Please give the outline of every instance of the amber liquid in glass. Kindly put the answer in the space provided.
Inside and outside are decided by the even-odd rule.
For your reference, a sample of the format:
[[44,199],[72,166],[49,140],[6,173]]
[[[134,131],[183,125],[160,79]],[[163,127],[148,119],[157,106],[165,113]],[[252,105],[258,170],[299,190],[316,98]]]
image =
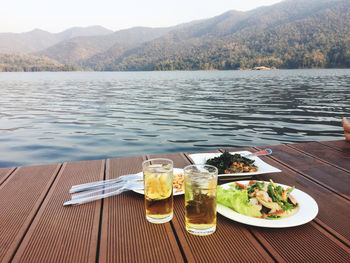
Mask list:
[[204,183],[191,181],[185,183],[186,190],[185,191],[185,214],[186,228],[189,233],[197,235],[207,235],[211,234],[215,232],[216,226],[216,182],[212,183],[208,182]]
[[172,175],[172,171],[163,170],[160,172],[151,168],[149,170],[148,168],[144,170],[145,194],[145,200],[146,216],[147,220],[153,223],[162,223],[167,222],[171,220],[173,215],[173,198]]

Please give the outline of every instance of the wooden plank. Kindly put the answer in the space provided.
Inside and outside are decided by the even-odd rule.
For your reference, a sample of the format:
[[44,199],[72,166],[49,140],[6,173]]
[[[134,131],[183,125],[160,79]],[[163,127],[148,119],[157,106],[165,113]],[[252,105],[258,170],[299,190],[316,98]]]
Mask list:
[[103,179],[104,175],[105,160],[69,163],[64,164],[54,183],[26,235],[12,262],[95,262],[97,257],[98,240],[98,236],[101,208],[101,200],[77,206],[63,207],[63,202],[70,199],[69,189],[72,185],[95,181]]
[[350,262],[350,249],[328,233],[316,224],[312,222],[301,226],[290,228],[284,228],[281,232],[281,229],[257,228],[251,227],[252,231],[266,248],[267,247],[273,256],[276,252],[280,257],[279,262],[283,261],[288,262],[343,262],[345,263]]
[[[269,147],[274,151],[272,157],[293,169],[297,170],[300,173],[327,188],[349,200],[350,196],[350,178],[349,173],[341,169],[336,168],[330,164],[323,162],[318,159],[311,156],[303,154],[296,150],[284,145],[277,146],[273,146]],[[299,146],[293,146],[296,147],[301,147]]]
[[0,186],[0,258],[0,262],[9,262],[13,256],[32,221],[45,197],[58,172],[60,165],[57,164],[53,165],[48,165],[24,167],[18,168],[11,177]]
[[346,171],[350,173],[350,151],[346,154],[345,152],[339,151],[329,147],[317,142],[310,142],[312,143],[307,143],[288,145],[288,146],[301,151],[309,154],[325,161],[332,165],[342,168]]
[[345,140],[339,140],[337,141],[324,141],[320,142],[320,143],[336,149],[347,153],[350,153],[350,142]]
[[14,168],[0,168],[0,185],[11,175],[16,168],[12,167]]
[[[103,205],[103,210],[99,259],[100,262],[183,262],[183,258],[170,224],[171,223],[159,224],[151,224],[145,219],[144,196],[130,191],[116,196],[105,199]],[[144,158],[140,157],[135,157],[131,158],[127,158],[111,159],[107,161],[106,179],[115,178],[124,174],[134,173],[142,171],[141,164]]]
[[[172,223],[182,246],[185,255],[188,262],[245,262],[249,261],[254,262],[273,262],[273,260],[249,231],[241,224],[236,223],[223,217],[218,214],[217,221],[217,229],[215,233],[209,236],[204,237],[194,236],[188,233],[185,228],[184,199],[184,195],[174,197],[174,216]],[[165,155],[153,155],[149,157],[163,157],[172,159],[177,167],[181,168],[191,163],[181,154],[167,154]]]

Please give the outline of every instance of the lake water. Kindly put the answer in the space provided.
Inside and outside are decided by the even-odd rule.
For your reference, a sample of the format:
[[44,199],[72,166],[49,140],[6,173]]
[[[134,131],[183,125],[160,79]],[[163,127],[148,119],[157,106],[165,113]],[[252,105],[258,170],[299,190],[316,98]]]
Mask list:
[[267,71],[208,71],[186,72],[79,72],[57,73],[0,73],[0,167],[4,167],[131,156],[148,154],[206,150],[235,146],[256,146],[286,143],[344,139],[340,121],[342,116],[350,117],[350,69],[340,70],[289,70]]

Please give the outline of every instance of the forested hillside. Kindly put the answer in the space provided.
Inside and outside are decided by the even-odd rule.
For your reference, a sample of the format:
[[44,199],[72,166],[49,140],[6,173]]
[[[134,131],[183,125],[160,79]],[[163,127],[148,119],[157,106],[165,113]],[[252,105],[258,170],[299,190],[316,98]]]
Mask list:
[[56,61],[51,59],[32,56],[24,54],[11,55],[5,54],[0,54],[0,72],[25,72],[48,71],[69,71],[76,70],[76,66],[70,66],[61,64]]
[[[70,64],[75,64],[83,67],[85,59],[90,59],[98,65],[98,61],[105,63],[105,59],[107,59],[113,54],[119,54],[118,52],[136,47],[142,43],[149,41],[164,35],[171,31],[173,28],[156,28],[137,27],[118,31],[111,34],[100,36],[87,36],[68,39],[46,49],[35,53],[33,55],[48,57],[56,60],[61,63]],[[104,52],[109,50],[108,57],[104,57]],[[90,65],[84,65],[88,67]]]
[[245,69],[260,66],[283,68],[313,68],[336,67],[350,67],[350,1],[300,1],[289,0],[270,7],[265,7],[245,13],[235,12],[229,12],[215,18],[182,30],[174,31],[163,37],[147,43],[143,46],[125,53],[118,57],[112,62],[107,63],[104,70],[171,70],[226,69]]
[[[215,17],[166,28],[152,28],[138,27],[112,32],[100,27],[92,27],[85,29],[67,30],[59,34],[55,34],[56,40],[52,40],[53,36],[45,32],[31,32],[31,43],[56,43],[30,54],[36,57],[27,57],[25,64],[21,59],[6,57],[7,63],[3,63],[6,70],[25,68],[30,68],[29,61],[33,58],[34,69],[53,67],[84,70],[109,71],[166,70],[207,70],[250,69],[261,66],[284,69],[305,68],[350,68],[350,0],[286,0],[277,4],[244,12],[231,10]],[[43,57],[42,67],[37,67],[39,62],[37,56]],[[0,48],[4,46],[3,40],[0,33]],[[64,39],[57,43],[58,36]]]

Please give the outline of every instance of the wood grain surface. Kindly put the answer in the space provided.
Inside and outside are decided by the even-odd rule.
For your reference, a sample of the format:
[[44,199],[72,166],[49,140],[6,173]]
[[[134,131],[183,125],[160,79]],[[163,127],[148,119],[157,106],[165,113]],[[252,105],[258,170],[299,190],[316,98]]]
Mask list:
[[[256,176],[252,179],[263,180],[272,179],[276,182],[296,187],[313,197],[319,206],[319,213],[314,220],[301,226],[281,229],[262,228],[245,225],[217,215],[217,230],[213,235],[202,237],[190,235],[185,229],[184,206],[184,195],[174,196],[174,216],[171,222],[163,224],[151,224],[145,219],[144,196],[130,191],[116,196],[78,206],[62,207],[62,203],[70,199],[69,190],[72,185],[100,180],[116,178],[122,175],[141,172],[141,165],[144,160],[157,157],[163,157],[173,159],[175,168],[181,168],[192,163],[188,153],[177,153],[58,164],[7,168],[0,168],[0,262],[277,262],[350,262],[350,226],[349,222],[350,208],[350,143],[342,140],[269,146],[273,151],[273,155],[260,157],[266,162],[280,169],[282,173],[273,173]],[[253,151],[266,148],[262,147],[216,149],[211,152],[248,150]]]

